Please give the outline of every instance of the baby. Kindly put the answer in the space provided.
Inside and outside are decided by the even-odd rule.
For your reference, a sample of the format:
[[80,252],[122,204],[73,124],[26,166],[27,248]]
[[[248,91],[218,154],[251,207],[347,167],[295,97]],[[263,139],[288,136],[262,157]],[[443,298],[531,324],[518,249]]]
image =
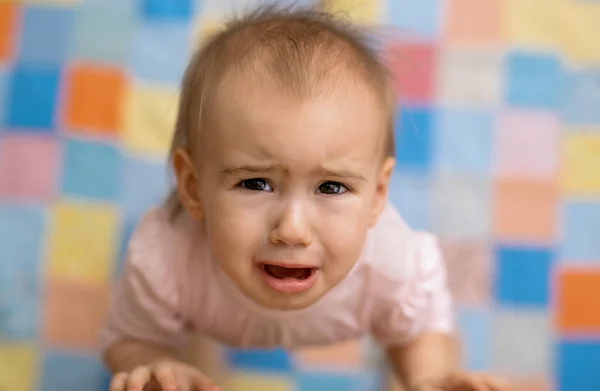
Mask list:
[[144,215],[129,244],[125,268],[100,339],[104,360],[114,374],[110,390],[214,391],[219,389],[205,374],[178,358],[178,353],[193,332],[203,334],[230,346],[243,348],[300,347],[331,344],[371,333],[387,353],[397,378],[409,391],[499,391],[507,388],[494,378],[460,372],[450,296],[446,282],[444,265],[434,236],[412,231],[388,203],[388,185],[394,165],[393,115],[397,103],[385,68],[353,27],[317,10],[264,8],[231,22],[202,46],[192,58],[184,76],[170,159],[178,182],[167,202]]

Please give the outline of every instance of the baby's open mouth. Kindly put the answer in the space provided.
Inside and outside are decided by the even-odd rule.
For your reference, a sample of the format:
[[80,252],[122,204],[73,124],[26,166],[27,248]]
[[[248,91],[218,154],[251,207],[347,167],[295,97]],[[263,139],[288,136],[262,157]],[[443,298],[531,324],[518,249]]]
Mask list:
[[262,264],[261,266],[265,273],[275,278],[280,279],[288,279],[305,280],[312,276],[316,268],[307,267],[305,268],[291,267],[287,267],[269,264]]

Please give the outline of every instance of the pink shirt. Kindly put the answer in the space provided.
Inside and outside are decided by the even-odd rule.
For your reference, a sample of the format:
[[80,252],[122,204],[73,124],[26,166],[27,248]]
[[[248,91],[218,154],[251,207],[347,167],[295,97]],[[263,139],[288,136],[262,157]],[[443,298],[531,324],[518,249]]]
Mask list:
[[201,227],[186,216],[170,223],[165,209],[153,209],[143,217],[130,242],[124,272],[114,296],[106,324],[101,332],[102,350],[122,338],[133,338],[175,348],[183,347],[191,333],[200,332],[230,346],[264,348],[279,346],[287,348],[334,343],[371,333],[382,345],[402,344],[423,330],[450,332],[453,328],[452,302],[446,281],[446,273],[435,238],[431,234],[415,232],[408,228],[396,211],[390,206],[385,211],[376,225],[369,232],[361,257],[347,277],[313,306],[297,311],[281,311],[262,308],[245,297],[209,256]]

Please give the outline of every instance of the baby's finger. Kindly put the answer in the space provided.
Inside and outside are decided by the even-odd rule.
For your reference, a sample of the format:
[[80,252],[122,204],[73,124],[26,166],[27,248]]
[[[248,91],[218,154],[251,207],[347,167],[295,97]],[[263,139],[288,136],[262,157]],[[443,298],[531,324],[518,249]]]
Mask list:
[[487,376],[483,378],[484,382],[487,384],[491,391],[509,391],[510,389],[510,383],[504,379],[488,376]]
[[470,379],[469,383],[468,381],[469,390],[474,391],[494,391],[490,388],[489,388],[485,381],[483,379],[475,377],[475,378]]
[[126,381],[127,383],[128,374],[124,372],[122,372],[114,375],[111,380],[110,385],[109,387],[110,391],[125,391]]
[[493,391],[488,388],[482,378],[478,376],[469,376],[462,373],[451,376],[443,389],[446,391]]
[[163,391],[177,391],[177,383],[175,375],[172,364],[168,363],[159,363],[153,370],[153,375],[158,383],[159,383]]
[[139,367],[134,369],[127,380],[127,391],[142,391],[151,378],[151,374],[150,370],[146,367]]
[[220,391],[220,388],[215,385],[211,379],[203,374],[199,373],[195,376],[194,377],[193,382],[194,390],[197,391]]

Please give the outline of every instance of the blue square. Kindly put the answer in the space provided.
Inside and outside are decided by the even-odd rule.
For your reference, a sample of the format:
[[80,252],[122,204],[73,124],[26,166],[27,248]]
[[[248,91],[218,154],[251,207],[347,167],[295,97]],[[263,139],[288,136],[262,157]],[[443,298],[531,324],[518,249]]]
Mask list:
[[556,366],[557,390],[564,391],[596,391],[600,390],[600,376],[598,373],[598,363],[600,363],[600,341],[596,340],[580,340],[576,341],[563,341],[557,344]]
[[17,340],[34,340],[37,334],[39,311],[40,289],[40,280],[39,273],[43,249],[45,230],[45,217],[42,207],[2,204],[0,210],[0,339]]
[[25,129],[29,131],[48,132],[52,131],[55,121],[55,113],[59,83],[59,69],[55,67],[41,67],[21,65],[14,70],[8,82],[6,126],[15,129]]
[[189,30],[188,26],[153,26],[146,25],[139,26],[135,32],[131,51],[130,66],[135,78],[141,81],[147,81],[156,83],[179,84],[181,80],[186,64],[186,60],[188,56],[188,38]]
[[562,230],[563,235],[560,252],[561,259],[571,260],[579,262],[584,261],[600,261],[600,242],[598,239],[598,233],[600,233],[600,200],[587,200],[585,201],[574,201],[566,202],[563,206],[563,221],[564,227]]
[[36,7],[25,7],[20,49],[18,60],[21,63],[59,65],[65,62],[69,55],[71,47],[72,30],[74,19],[74,12],[72,8],[62,7]]
[[262,350],[248,350],[226,349],[226,361],[229,367],[236,370],[243,370],[274,373],[289,373],[293,368],[292,360],[289,354],[284,349]]
[[491,346],[492,339],[491,324],[491,315],[489,311],[481,308],[474,308],[460,307],[457,312],[457,322],[464,351],[463,360],[463,364],[465,368],[471,371],[488,371],[490,368]]
[[431,180],[426,176],[418,173],[396,170],[391,177],[389,188],[389,198],[392,204],[396,207],[403,218],[412,228],[420,230],[429,230],[431,225],[430,216]]
[[388,2],[389,18],[388,23],[398,28],[402,36],[415,36],[418,38],[432,40],[438,36],[443,18],[442,17],[442,5],[441,0],[392,0]]
[[134,12],[134,5],[132,1],[118,0],[104,0],[100,1],[86,1],[78,7],[73,37],[74,41],[73,58],[82,59],[101,64],[115,65],[122,66],[126,64],[128,54],[131,49],[131,44],[135,25],[132,21]]
[[129,155],[124,160],[122,187],[120,191],[120,198],[119,202],[123,213],[126,219],[137,219],[150,208],[156,206],[164,201],[169,190],[169,179],[165,161],[151,160]]
[[432,113],[427,108],[410,108],[403,106],[400,111],[395,120],[396,156],[398,167],[426,171],[429,169],[432,157]]
[[586,70],[582,71],[577,71],[569,72],[565,78],[565,89],[562,98],[562,116],[564,121],[574,124],[589,124],[600,125],[600,70]]
[[544,309],[548,307],[550,294],[550,284],[555,258],[555,254],[553,250],[545,248],[518,246],[499,246],[495,251],[496,267],[494,289],[495,298],[500,305],[507,306]]
[[316,371],[312,372],[303,372],[297,373],[295,377],[296,391],[330,391],[334,390],[355,391],[378,391],[384,388],[381,373],[368,371],[360,372],[347,372]]
[[484,174],[489,172],[492,158],[492,153],[494,122],[493,116],[486,112],[459,110],[443,110],[435,118],[436,135],[434,142],[434,166],[437,171],[443,173],[469,173]]
[[190,0],[171,0],[167,1],[163,0],[141,0],[141,11],[145,20],[153,22],[172,22],[189,21],[194,11],[193,12],[194,1]]
[[121,153],[114,145],[104,142],[72,139],[65,142],[62,175],[62,193],[67,196],[104,201],[116,201],[121,184],[122,158]]
[[96,355],[56,350],[50,350],[44,354],[42,366],[42,375],[40,383],[40,391],[74,390],[83,389],[93,391],[98,391],[105,390],[108,388],[102,388],[106,385],[107,371],[98,359]]
[[7,96],[8,94],[8,74],[5,69],[0,68],[0,129],[5,123],[5,111],[8,104],[8,100]]
[[529,53],[513,52],[508,57],[506,61],[507,73],[507,93],[506,98],[509,105],[516,107],[534,109],[543,109],[554,110],[558,108],[562,93],[563,81],[563,70],[559,59],[555,56]]

